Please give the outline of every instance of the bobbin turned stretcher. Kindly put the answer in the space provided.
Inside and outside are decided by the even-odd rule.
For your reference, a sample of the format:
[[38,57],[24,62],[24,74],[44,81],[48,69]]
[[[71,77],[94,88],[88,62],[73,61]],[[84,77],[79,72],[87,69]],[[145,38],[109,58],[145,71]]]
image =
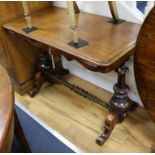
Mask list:
[[[32,15],[32,21],[31,21],[30,15],[29,11],[25,12],[25,17],[27,24],[26,31],[22,28],[25,23],[23,18],[4,25],[4,27],[11,34],[27,41],[39,49],[39,56],[38,71],[34,79],[34,87],[28,92],[30,96],[34,96],[39,90],[43,82],[46,81],[53,83],[61,83],[79,95],[84,97],[108,109],[110,113],[105,121],[103,134],[95,141],[101,146],[107,139],[111,133],[116,123],[122,122],[127,115],[128,111],[132,111],[137,107],[137,103],[133,102],[128,96],[129,87],[125,84],[125,76],[128,71],[128,69],[125,63],[133,52],[135,45],[136,39],[140,25],[132,23],[119,19],[116,6],[114,2],[109,2],[110,9],[112,14],[112,19],[110,18],[84,13],[80,14],[76,2],[71,2],[67,2],[68,10],[68,15],[65,9],[61,9],[56,7],[46,9]],[[117,83],[114,86],[114,93],[109,103],[106,103],[86,90],[64,80],[63,76],[69,74],[69,71],[63,68],[60,59],[57,61],[56,57],[60,57],[60,55],[64,55],[69,60],[76,60],[88,69],[97,72],[106,73],[115,70],[118,75]],[[28,10],[27,3],[24,2],[24,10]],[[98,22],[98,28],[96,28],[96,22]],[[42,15],[42,19],[38,18]],[[52,23],[48,23],[50,19]],[[69,29],[71,33],[67,33]],[[69,16],[69,19],[65,18]],[[86,22],[86,24],[82,23]]]

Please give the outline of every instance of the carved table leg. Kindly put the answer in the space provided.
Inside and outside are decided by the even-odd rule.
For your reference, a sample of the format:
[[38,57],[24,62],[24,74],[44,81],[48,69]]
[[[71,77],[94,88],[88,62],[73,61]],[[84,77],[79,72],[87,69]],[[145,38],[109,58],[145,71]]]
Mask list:
[[37,72],[34,79],[33,86],[29,91],[28,94],[32,97],[36,95],[40,89],[42,85],[45,80],[45,78],[42,72]]
[[37,69],[37,73],[36,73],[34,78],[33,81],[33,87],[30,89],[28,93],[31,97],[35,96],[40,89],[44,81],[45,81],[45,77],[42,71],[46,66],[47,64],[47,62],[49,58],[48,58],[46,53],[42,52],[39,52],[39,61]]
[[119,122],[119,123],[123,121],[127,115],[128,111],[134,110],[137,106],[136,102],[131,101],[129,97],[128,96],[128,92],[129,88],[125,83],[125,75],[128,71],[128,69],[123,63],[122,67],[121,65],[117,71],[118,75],[118,80],[116,84],[114,86],[114,94],[111,99],[110,102],[110,104],[113,110],[113,112],[110,112],[110,113],[107,118],[105,122],[104,129],[105,127],[103,134],[98,138],[96,142],[100,145],[103,145],[105,141],[106,141],[114,127],[117,122]]
[[50,75],[55,74],[57,74],[63,76],[70,73],[69,72],[68,70],[63,68],[62,65],[60,55],[59,58],[59,62],[58,59],[55,63],[54,57],[52,60],[51,55],[51,53],[49,53],[46,51],[40,51],[39,54],[39,61],[38,65],[37,72],[33,81],[33,87],[29,90],[28,94],[32,97],[37,94],[41,87],[44,82],[47,81],[51,82],[50,78],[49,80]]
[[121,65],[117,71],[118,75],[118,80],[116,84],[114,86],[114,94],[111,99],[110,102],[110,104],[114,110],[115,110],[118,116],[119,122],[123,121],[126,116],[129,109],[130,109],[132,102],[129,98],[128,96],[128,92],[129,88],[125,83],[125,75],[128,71],[128,68],[124,65],[122,65],[122,67]]

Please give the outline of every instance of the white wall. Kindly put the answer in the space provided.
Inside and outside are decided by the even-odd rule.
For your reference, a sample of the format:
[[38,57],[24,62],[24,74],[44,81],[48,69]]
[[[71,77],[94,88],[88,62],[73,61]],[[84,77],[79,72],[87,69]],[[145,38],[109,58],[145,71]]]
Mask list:
[[[63,59],[63,65],[70,70],[70,72],[98,86],[110,91],[111,92],[113,92],[113,86],[117,79],[116,73],[113,71],[109,73],[104,74],[93,72],[90,71],[86,69],[78,63],[74,61],[70,62],[68,62],[64,57]],[[84,2],[81,1],[77,3],[81,11],[93,13],[95,14],[107,16],[111,16],[108,5],[108,3],[104,1],[98,1],[92,2],[94,1],[88,2],[90,1]],[[119,14],[120,18],[130,21],[138,23],[142,23],[143,19],[143,17],[139,13],[139,11],[135,17],[135,14],[134,13],[128,6],[125,2],[117,2],[117,6],[119,11]],[[142,105],[137,91],[134,77],[133,68],[133,58],[127,62],[127,66],[129,67],[130,71],[127,75],[127,84],[129,85],[130,89],[129,96],[134,100],[140,103],[140,105]],[[54,2],[54,5],[61,7],[66,7],[66,2],[64,1],[56,1],[58,2]]]
[[[142,23],[144,18],[142,13],[139,10],[135,8],[134,2],[130,1],[117,1],[116,3],[119,11],[118,11],[120,18],[124,19],[128,21],[139,23]],[[77,3],[81,11],[92,13],[99,15],[101,15],[111,17],[111,16],[109,8],[108,3],[107,1],[77,1]],[[53,4],[56,6],[66,8],[66,1],[55,1]]]

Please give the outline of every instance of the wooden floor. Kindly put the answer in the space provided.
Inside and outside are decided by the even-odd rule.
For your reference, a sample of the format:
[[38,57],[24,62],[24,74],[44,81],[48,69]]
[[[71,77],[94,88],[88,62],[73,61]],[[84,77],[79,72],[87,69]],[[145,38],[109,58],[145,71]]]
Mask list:
[[[42,88],[38,95],[32,98],[27,95],[23,96],[16,95],[16,100],[21,102],[26,108],[37,116],[51,127],[57,131],[80,149],[84,152],[152,152],[155,148],[155,124],[153,123],[145,110],[141,108],[139,108],[135,111],[129,114],[127,118],[122,124],[118,124],[113,131],[112,134],[106,143],[102,147],[98,146],[95,142],[96,138],[102,131],[103,127],[103,123],[108,113],[104,108],[89,101],[81,97],[76,95],[72,92],[63,86],[57,84],[51,85],[46,83]],[[75,83],[80,86],[90,91],[101,98],[108,102],[111,95],[110,93],[89,83],[72,75],[67,76],[68,81]]]

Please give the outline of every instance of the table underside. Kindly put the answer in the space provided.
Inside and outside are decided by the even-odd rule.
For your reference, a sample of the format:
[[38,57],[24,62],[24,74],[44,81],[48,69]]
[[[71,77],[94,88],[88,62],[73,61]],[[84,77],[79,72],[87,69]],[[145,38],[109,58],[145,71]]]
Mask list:
[[[127,115],[128,111],[134,110],[138,105],[128,97],[128,87],[125,83],[125,75],[128,70],[124,63],[132,53],[135,46],[137,36],[140,26],[136,24],[128,22],[125,22],[118,24],[109,23],[109,18],[97,15],[86,13],[82,13],[76,14],[76,17],[78,25],[79,38],[89,42],[88,45],[78,48],[78,49],[73,47],[68,44],[72,39],[70,29],[70,25],[66,9],[59,8],[55,7],[48,7],[40,11],[32,13],[33,26],[38,29],[30,33],[26,33],[22,30],[26,27],[25,19],[22,17],[4,25],[4,29],[5,28],[14,35],[16,35],[29,42],[35,46],[41,48],[45,49],[48,54],[41,50],[39,53],[39,57],[38,70],[34,78],[33,88],[28,91],[29,95],[32,96],[36,95],[44,81],[47,81],[51,83],[59,83],[64,85],[74,92],[96,103],[101,105],[109,110],[110,112],[105,121],[104,126],[104,130],[102,134],[98,137],[96,141],[98,145],[103,145],[110,135],[116,123],[123,121]],[[70,72],[68,70],[64,69],[62,65],[56,65],[55,61],[51,57],[53,57],[55,53],[51,53],[51,48],[56,50],[55,52],[59,54],[63,54],[68,60],[76,60],[86,67],[90,70],[104,73],[112,70],[117,69],[118,77],[118,82],[114,86],[114,94],[110,100],[109,103],[105,103],[97,97],[76,85],[69,83],[62,77],[66,75]],[[54,67],[53,64],[57,66]]]

